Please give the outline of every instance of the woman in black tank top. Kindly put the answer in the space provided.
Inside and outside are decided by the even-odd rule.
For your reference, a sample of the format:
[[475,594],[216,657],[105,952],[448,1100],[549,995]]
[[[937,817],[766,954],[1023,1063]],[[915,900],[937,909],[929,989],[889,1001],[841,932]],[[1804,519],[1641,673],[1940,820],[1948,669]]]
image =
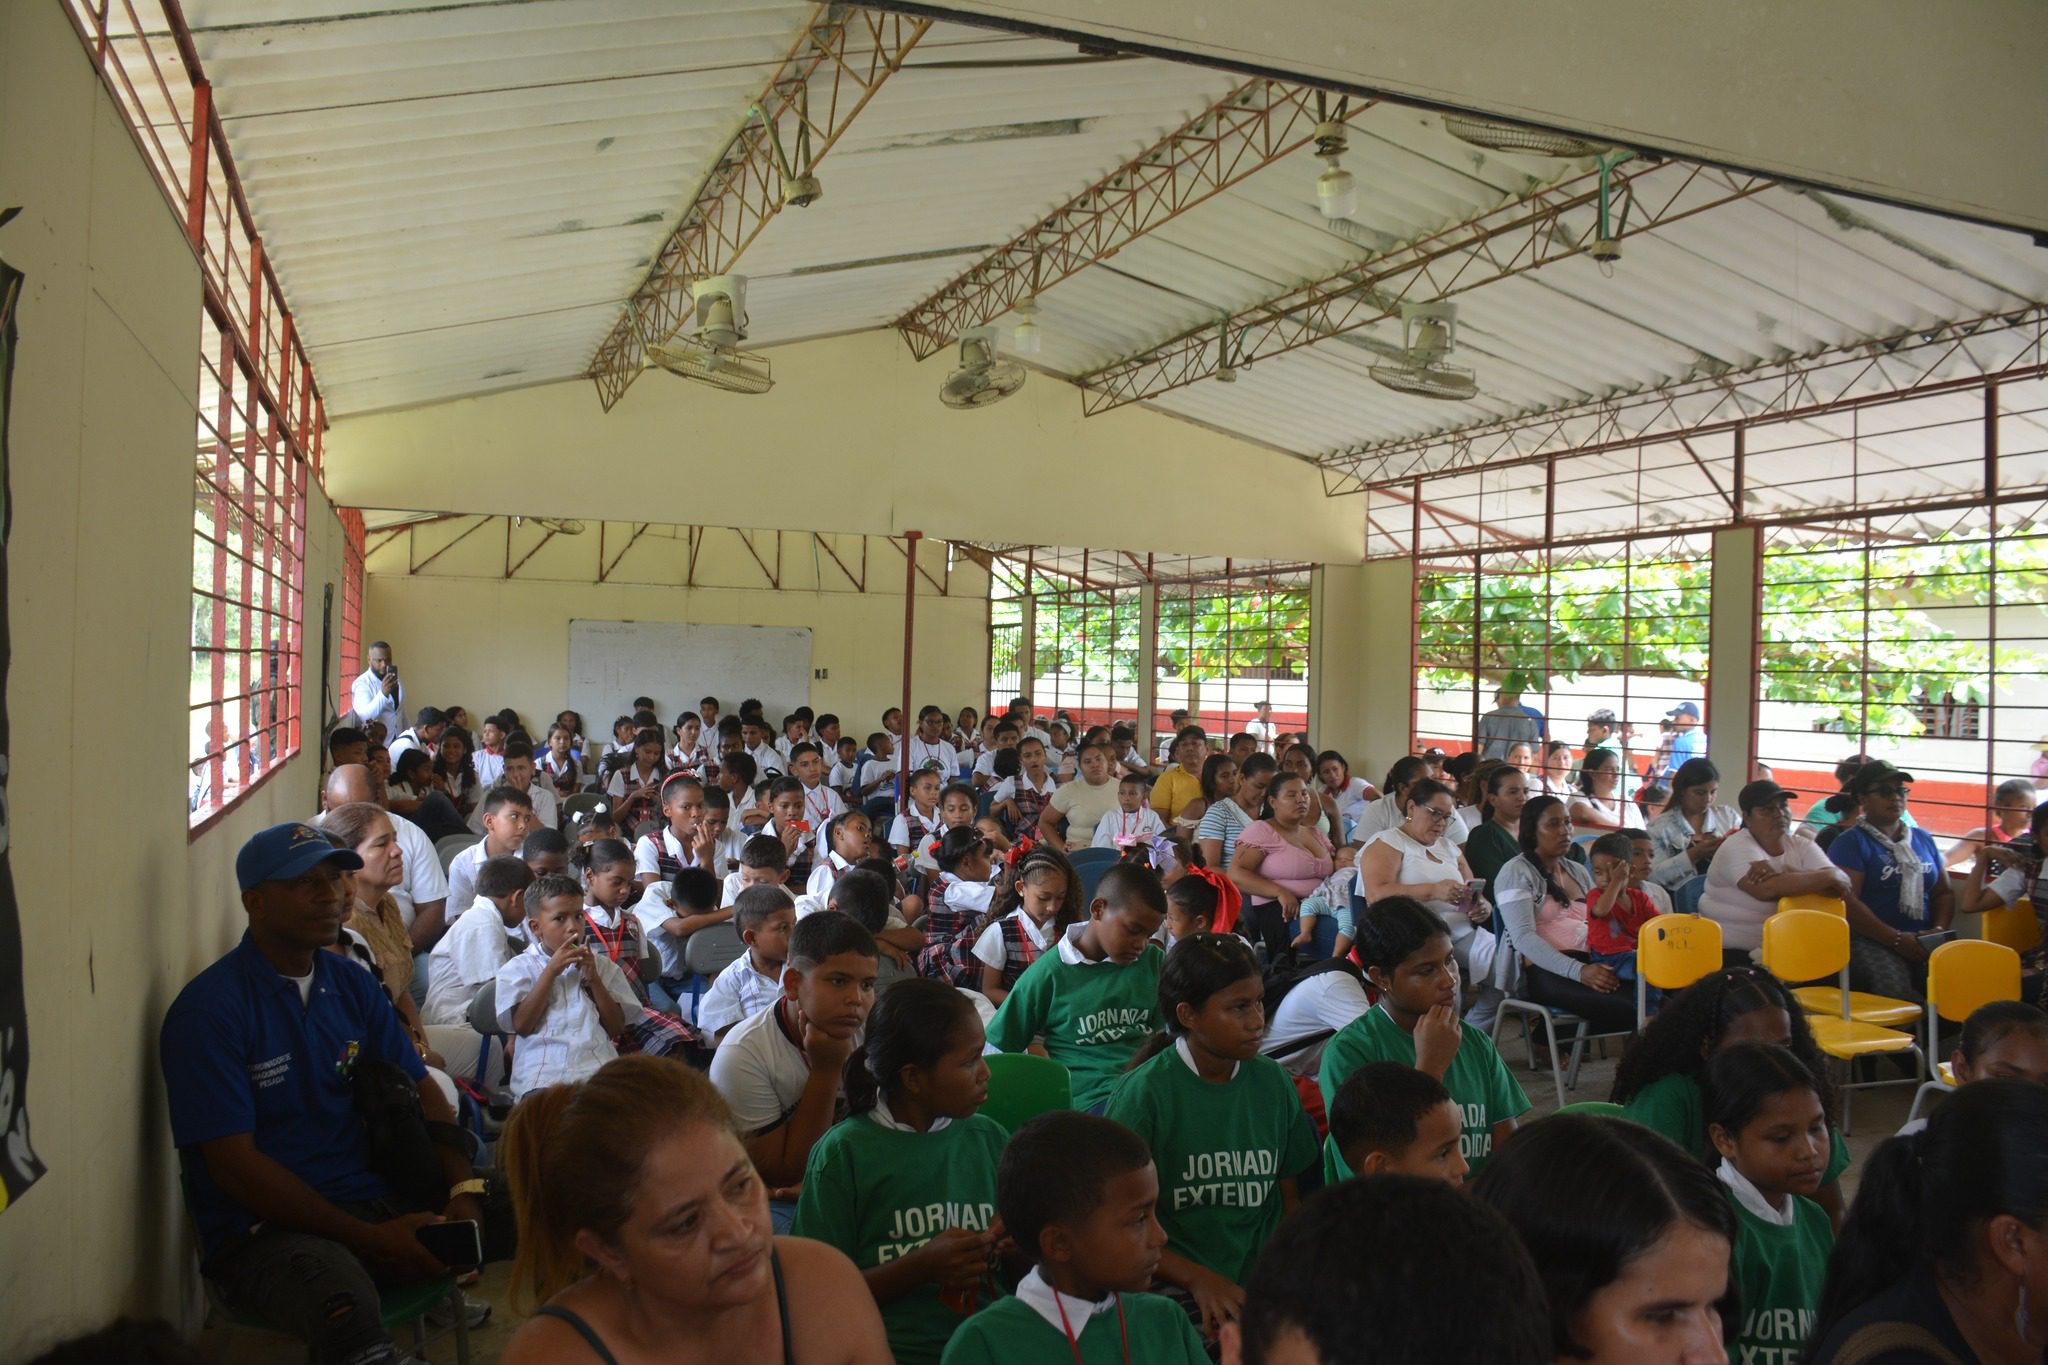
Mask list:
[[520,1229],[511,1296],[515,1310],[533,1313],[500,1358],[508,1365],[586,1360],[611,1365],[692,1359],[737,1365],[887,1365],[890,1358],[878,1310],[858,1271],[840,1252],[817,1242],[772,1236],[765,1187],[752,1166],[722,1098],[701,1073],[670,1059],[631,1054],[607,1065],[587,1082],[535,1091],[514,1110],[501,1149]]

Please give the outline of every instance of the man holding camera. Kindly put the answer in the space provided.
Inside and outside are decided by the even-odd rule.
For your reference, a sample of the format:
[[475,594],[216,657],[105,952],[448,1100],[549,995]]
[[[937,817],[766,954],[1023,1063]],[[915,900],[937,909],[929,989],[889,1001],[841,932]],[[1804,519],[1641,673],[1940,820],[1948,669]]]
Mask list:
[[383,721],[388,734],[396,736],[406,729],[406,715],[403,684],[393,663],[389,643],[377,640],[368,647],[368,666],[352,683],[352,708],[360,726],[366,726],[373,721]]
[[[252,1310],[304,1341],[319,1362],[375,1362],[398,1354],[381,1321],[377,1285],[428,1282],[452,1271],[442,1258],[458,1242],[476,1243],[487,1185],[471,1171],[468,1143],[374,975],[329,948],[339,940],[346,905],[341,876],[363,862],[309,825],[288,822],[253,835],[237,856],[237,875],[249,929],[238,946],[187,984],[167,1012],[159,1041],[173,1130],[202,1247],[202,1269],[232,1307]],[[382,1151],[375,1156],[365,1109],[378,1112]]]

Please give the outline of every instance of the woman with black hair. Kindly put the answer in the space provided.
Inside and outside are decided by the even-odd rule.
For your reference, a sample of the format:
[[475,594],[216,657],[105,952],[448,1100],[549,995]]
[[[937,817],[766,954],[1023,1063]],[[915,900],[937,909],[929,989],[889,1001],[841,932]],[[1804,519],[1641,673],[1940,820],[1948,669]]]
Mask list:
[[1587,752],[1581,764],[1576,790],[1570,798],[1569,810],[1574,823],[1582,828],[1604,832],[1643,826],[1642,816],[1633,803],[1625,798],[1622,786],[1623,769],[1621,755],[1613,749],[1597,746]]
[[1924,1133],[1886,1140],[1871,1157],[1829,1266],[1807,1360],[1817,1365],[1904,1365],[1909,1362],[2039,1365],[2048,1346],[2048,1089],[2022,1082],[1991,1079],[1964,1087],[1935,1114]]
[[[1430,776],[1430,763],[1424,756],[1410,754],[1395,760],[1386,774],[1379,798],[1367,804],[1350,836],[1354,843],[1361,843],[1372,834],[1401,824],[1405,816],[1405,802],[1408,789],[1417,781]],[[1460,822],[1448,832],[1454,843],[1463,844],[1467,833]]]
[[1721,1186],[1708,1169],[1662,1136],[1620,1119],[1558,1114],[1540,1121],[1502,1150],[1472,1184],[1472,1193],[1502,1214],[1518,1233],[1543,1280],[1549,1304],[1555,1359],[1601,1365],[1723,1365],[1736,1306],[1729,1268],[1736,1226]]
[[[1669,1000],[1622,1056],[1610,1099],[1624,1106],[1626,1118],[1656,1130],[1709,1164],[1718,1160],[1708,1132],[1704,1086],[1707,1061],[1721,1049],[1740,1042],[1764,1042],[1784,1046],[1814,1073],[1825,1110],[1833,1114],[1833,1093],[1827,1081],[1826,1060],[1813,1041],[1805,1015],[1778,980],[1760,967],[1742,966],[1714,971]],[[1812,1197],[1838,1225],[1844,1204],[1838,1181],[1850,1164],[1850,1153],[1839,1133],[1834,1131],[1822,1183]]]
[[1594,884],[1589,869],[1570,859],[1573,825],[1563,801],[1548,795],[1530,798],[1522,808],[1518,833],[1519,856],[1501,868],[1495,879],[1501,939],[1493,965],[1493,982],[1503,994],[1570,1011],[1586,1020],[1596,1033],[1628,1032],[1635,1023],[1635,1004],[1612,969],[1589,958],[1585,901]]
[[1717,768],[1706,758],[1692,758],[1681,764],[1673,775],[1668,803],[1647,827],[1652,847],[1651,879],[1672,890],[1691,878],[1704,873],[1722,842],[1741,826],[1741,814],[1734,806],[1715,802],[1720,776]]
[[1466,861],[1474,877],[1486,879],[1489,903],[1495,900],[1495,880],[1500,870],[1519,855],[1519,824],[1521,812],[1530,795],[1529,781],[1521,769],[1503,763],[1487,772],[1479,801],[1479,821],[1470,831],[1464,850]]

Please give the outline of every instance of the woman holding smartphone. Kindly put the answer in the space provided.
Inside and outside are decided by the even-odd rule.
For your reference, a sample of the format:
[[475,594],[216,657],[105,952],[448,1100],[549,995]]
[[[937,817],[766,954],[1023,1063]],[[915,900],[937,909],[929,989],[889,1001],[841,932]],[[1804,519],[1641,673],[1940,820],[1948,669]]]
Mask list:
[[[1368,905],[1392,896],[1408,896],[1424,903],[1444,921],[1465,985],[1463,1004],[1474,1007],[1480,994],[1475,987],[1491,962],[1492,939],[1479,928],[1492,915],[1479,880],[1450,836],[1449,825],[1458,818],[1455,798],[1449,786],[1428,777],[1414,781],[1402,796],[1403,823],[1368,836],[1358,855],[1358,885]],[[1491,1024],[1492,1010],[1484,1009],[1474,1025],[1483,1029]],[[1480,949],[1480,961],[1473,962],[1474,948]]]

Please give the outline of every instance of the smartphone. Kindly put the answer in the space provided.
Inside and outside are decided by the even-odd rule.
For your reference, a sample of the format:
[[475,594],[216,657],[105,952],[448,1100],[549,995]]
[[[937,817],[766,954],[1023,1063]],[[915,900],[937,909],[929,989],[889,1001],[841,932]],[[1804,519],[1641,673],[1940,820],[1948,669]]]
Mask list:
[[1484,899],[1487,883],[1484,879],[1473,878],[1466,883],[1466,901],[1468,905],[1477,905]]
[[1958,935],[1953,929],[1926,932],[1916,936],[1925,951],[1930,952],[1946,943],[1954,941]]
[[480,1224],[473,1220],[453,1220],[425,1225],[416,1230],[416,1239],[439,1261],[453,1270],[468,1270],[480,1267],[483,1261]]

